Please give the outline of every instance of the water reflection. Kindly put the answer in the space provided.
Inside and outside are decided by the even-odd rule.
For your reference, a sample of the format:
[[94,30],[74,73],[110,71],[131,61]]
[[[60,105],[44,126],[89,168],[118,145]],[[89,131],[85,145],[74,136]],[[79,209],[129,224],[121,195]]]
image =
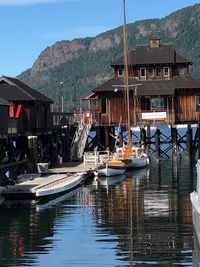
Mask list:
[[200,250],[197,239],[194,231],[193,234],[193,240],[194,244],[192,257],[193,267],[199,267],[200,265]]
[[124,176],[107,179],[101,179],[79,189],[71,196],[61,198],[47,203],[17,204],[0,205],[0,266],[57,266],[148,266],[152,265],[159,266],[172,266],[179,265],[191,266],[194,257],[192,231],[192,218],[189,194],[193,189],[193,178],[187,164],[178,167],[176,177],[174,177],[170,162],[162,161],[160,167],[152,163],[151,169],[143,169],[126,173]]
[[66,217],[70,214],[70,209],[67,213],[63,213],[61,206],[63,201],[65,201],[69,198],[71,198],[75,195],[76,191],[72,192],[46,202],[37,202],[33,200],[21,201],[4,201],[0,208],[0,266],[18,266],[35,265],[37,261],[37,254],[45,254],[54,248],[54,242],[53,237],[55,233],[55,222],[56,218],[62,219],[63,216]]

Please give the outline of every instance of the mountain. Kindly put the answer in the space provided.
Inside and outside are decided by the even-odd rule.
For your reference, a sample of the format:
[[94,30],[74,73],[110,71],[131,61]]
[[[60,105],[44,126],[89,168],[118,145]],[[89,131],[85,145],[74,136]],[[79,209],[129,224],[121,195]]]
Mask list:
[[[93,38],[89,38],[75,39],[71,41],[60,41],[51,46],[46,48],[39,56],[31,68],[20,74],[17,78],[52,98],[58,106],[61,91],[63,91],[65,111],[69,111],[74,105],[74,100],[87,95],[98,85],[112,77],[114,72],[110,64],[123,55],[123,31],[122,26],[115,29],[100,34]],[[160,19],[151,19],[138,21],[127,25],[127,32],[128,36],[129,50],[134,49],[136,45],[144,45],[149,43],[150,38],[154,33],[159,34],[161,40],[161,44],[173,44],[178,52],[188,59],[193,62],[191,73],[193,77],[200,78],[200,4],[185,8],[172,13],[167,17]],[[63,84],[59,83],[63,80]]]

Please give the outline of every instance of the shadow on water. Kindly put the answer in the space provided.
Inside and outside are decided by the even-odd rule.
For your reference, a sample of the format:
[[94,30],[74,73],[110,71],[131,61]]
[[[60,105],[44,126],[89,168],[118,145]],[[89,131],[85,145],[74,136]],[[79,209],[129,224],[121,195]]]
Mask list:
[[192,216],[189,194],[194,189],[195,174],[186,160],[179,162],[175,176],[170,160],[163,160],[159,167],[153,160],[150,168],[128,172],[123,176],[109,179],[103,178],[79,189],[72,195],[46,203],[31,203],[22,205],[18,203],[8,203],[0,206],[0,266],[89,266],[191,266],[194,259]]

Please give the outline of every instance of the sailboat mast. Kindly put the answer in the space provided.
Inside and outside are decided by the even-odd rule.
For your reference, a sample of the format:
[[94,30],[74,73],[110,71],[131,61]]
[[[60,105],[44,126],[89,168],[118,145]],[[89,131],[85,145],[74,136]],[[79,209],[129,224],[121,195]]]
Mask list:
[[132,145],[131,137],[131,133],[130,111],[129,91],[128,70],[128,53],[127,36],[126,19],[126,13],[125,0],[123,0],[123,5],[124,23],[123,29],[124,45],[124,61],[125,67],[124,71],[125,83],[126,99],[127,109],[127,122],[128,140],[128,144],[131,145]]

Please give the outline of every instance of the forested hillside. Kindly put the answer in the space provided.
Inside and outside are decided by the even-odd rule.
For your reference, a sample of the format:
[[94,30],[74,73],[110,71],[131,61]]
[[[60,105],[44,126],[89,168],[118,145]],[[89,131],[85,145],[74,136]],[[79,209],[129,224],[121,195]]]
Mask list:
[[[110,66],[113,61],[122,56],[123,52],[123,40],[122,27],[120,27],[101,34],[93,38],[87,38],[58,42],[52,46],[47,48],[41,53],[31,69],[27,70],[17,77],[21,80],[52,98],[58,103],[60,90],[63,90],[65,109],[67,111],[73,107],[75,98],[83,97],[89,94],[93,88],[102,83],[113,75],[113,70]],[[177,11],[162,19],[151,19],[138,21],[127,26],[129,50],[134,49],[136,45],[143,45],[148,44],[151,36],[156,33],[161,37],[161,44],[173,44],[178,52],[193,62],[191,73],[195,78],[200,78],[200,3]],[[64,81],[63,86],[61,89],[60,81]]]

